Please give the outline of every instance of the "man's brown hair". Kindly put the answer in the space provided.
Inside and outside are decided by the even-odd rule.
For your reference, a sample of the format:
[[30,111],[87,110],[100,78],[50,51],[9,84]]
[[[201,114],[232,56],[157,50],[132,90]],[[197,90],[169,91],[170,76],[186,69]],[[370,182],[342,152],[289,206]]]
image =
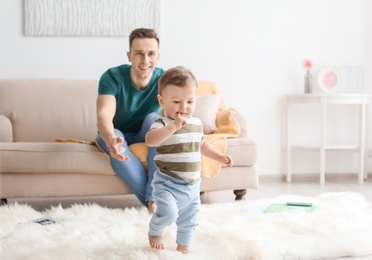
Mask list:
[[138,28],[134,30],[133,30],[130,35],[129,38],[129,48],[130,50],[134,39],[138,39],[137,38],[141,39],[145,39],[147,38],[151,39],[155,39],[157,40],[159,46],[160,42],[158,36],[155,30],[154,29],[144,28]]

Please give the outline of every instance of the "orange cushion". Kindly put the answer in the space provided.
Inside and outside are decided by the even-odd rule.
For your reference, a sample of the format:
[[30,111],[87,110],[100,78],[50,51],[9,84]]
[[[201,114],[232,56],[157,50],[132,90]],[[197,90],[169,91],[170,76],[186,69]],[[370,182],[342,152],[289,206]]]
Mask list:
[[138,143],[130,145],[129,148],[132,153],[138,157],[141,162],[144,166],[147,172],[148,170],[147,158],[148,150],[148,146],[145,144],[147,143],[141,142],[143,143]]

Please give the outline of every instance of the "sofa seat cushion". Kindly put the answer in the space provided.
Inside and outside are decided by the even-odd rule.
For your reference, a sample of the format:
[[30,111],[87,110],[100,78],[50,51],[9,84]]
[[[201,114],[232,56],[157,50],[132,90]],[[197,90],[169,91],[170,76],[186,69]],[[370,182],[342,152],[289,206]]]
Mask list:
[[73,173],[107,175],[115,175],[115,172],[113,171],[107,154],[101,152],[96,146],[87,144],[69,143],[43,142],[17,142],[13,143],[0,143],[0,161],[7,162],[1,164],[1,172],[12,173]]

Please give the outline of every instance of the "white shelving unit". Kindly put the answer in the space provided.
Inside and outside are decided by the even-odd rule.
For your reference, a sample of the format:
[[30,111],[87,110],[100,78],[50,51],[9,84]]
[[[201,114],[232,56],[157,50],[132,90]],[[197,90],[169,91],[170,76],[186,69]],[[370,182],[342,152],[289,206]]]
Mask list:
[[[325,173],[326,151],[333,150],[341,150],[354,151],[358,152],[358,181],[361,185],[366,177],[364,168],[365,156],[366,129],[367,107],[372,97],[372,95],[366,94],[302,94],[298,95],[290,95],[286,96],[286,141],[287,163],[287,174],[286,178],[287,182],[291,182],[292,170],[292,152],[296,149],[314,149],[319,151],[320,171],[320,185],[325,185]],[[356,105],[358,108],[359,119],[358,120],[359,125],[358,136],[358,143],[355,145],[331,145],[327,144],[326,136],[327,124],[327,109],[330,104],[345,105]],[[295,111],[291,111],[295,105],[305,105],[308,104],[316,104],[320,106],[320,121],[321,133],[319,145],[311,146],[292,143],[291,123],[291,112],[297,112]]]

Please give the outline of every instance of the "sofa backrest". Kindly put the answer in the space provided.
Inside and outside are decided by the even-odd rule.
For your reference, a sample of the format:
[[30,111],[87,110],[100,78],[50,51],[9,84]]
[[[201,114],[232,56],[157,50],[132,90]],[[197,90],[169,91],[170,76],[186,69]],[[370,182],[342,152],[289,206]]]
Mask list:
[[[94,140],[97,134],[96,119],[96,100],[98,92],[98,80],[78,79],[0,79],[0,136],[8,139],[11,135],[13,142],[52,142],[56,139],[76,139],[86,141],[90,141]],[[204,95],[208,94],[219,93],[218,88],[210,81],[198,81],[199,88],[198,95]],[[222,97],[220,109],[226,107]]]
[[96,101],[98,85],[98,80],[62,79],[2,79],[0,82],[0,115],[3,115],[9,119],[11,123],[14,142],[48,142],[53,141],[58,138],[67,139],[71,138],[90,141],[94,139],[97,133],[96,126]]

